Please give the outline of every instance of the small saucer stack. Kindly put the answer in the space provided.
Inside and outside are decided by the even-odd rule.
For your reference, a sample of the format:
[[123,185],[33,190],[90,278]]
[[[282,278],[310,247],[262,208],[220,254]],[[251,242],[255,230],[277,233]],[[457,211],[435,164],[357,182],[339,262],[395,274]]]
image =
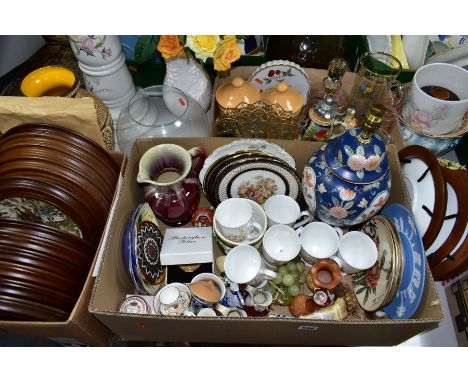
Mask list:
[[416,145],[404,147],[399,153],[403,177],[407,189],[413,215],[414,215],[418,231],[422,238],[427,258],[435,280],[446,280],[454,277],[468,269],[468,243],[466,239],[468,232],[468,204],[463,200],[464,192],[468,187],[468,174],[467,170],[452,169],[442,167],[436,157],[426,148]]
[[14,127],[0,138],[0,320],[62,321],[67,319],[81,292],[99,243],[107,219],[120,170],[111,155],[95,142],[71,130],[53,125],[30,124]]

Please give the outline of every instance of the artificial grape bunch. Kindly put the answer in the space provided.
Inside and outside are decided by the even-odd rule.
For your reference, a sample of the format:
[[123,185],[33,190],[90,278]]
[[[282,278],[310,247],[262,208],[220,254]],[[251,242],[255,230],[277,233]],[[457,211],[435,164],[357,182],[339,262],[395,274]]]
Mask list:
[[298,256],[286,264],[280,266],[277,272],[278,276],[269,282],[266,288],[274,297],[274,303],[285,306],[288,305],[295,296],[299,295],[300,291],[300,287],[306,280],[306,276],[307,274],[305,265]]

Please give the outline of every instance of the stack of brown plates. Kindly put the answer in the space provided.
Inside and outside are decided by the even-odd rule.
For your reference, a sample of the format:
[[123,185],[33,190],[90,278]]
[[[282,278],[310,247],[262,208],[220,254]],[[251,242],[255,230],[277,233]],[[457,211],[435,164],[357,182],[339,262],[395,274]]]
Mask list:
[[15,127],[3,135],[0,140],[0,319],[19,320],[62,321],[68,317],[78,298],[91,265],[107,219],[119,174],[119,168],[107,151],[89,139],[71,130],[58,126],[29,124]]

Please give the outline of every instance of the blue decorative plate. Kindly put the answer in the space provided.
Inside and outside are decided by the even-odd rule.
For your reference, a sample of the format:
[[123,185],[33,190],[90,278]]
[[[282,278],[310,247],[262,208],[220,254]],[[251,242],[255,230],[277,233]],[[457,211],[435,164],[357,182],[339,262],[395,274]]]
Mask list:
[[399,204],[391,204],[383,209],[382,214],[390,218],[397,228],[402,243],[403,251],[403,272],[400,285],[397,293],[394,299],[388,305],[383,308],[384,312],[392,319],[410,319],[416,312],[419,306],[424,290],[425,274],[426,269],[425,264],[425,254],[423,244],[420,236],[417,230],[414,219],[410,212],[403,206]]

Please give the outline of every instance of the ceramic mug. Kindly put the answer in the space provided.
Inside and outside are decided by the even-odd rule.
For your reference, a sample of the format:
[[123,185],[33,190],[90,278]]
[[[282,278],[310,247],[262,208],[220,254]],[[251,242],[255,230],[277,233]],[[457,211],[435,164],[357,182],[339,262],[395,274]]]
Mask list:
[[294,229],[286,225],[279,224],[273,226],[268,229],[263,238],[263,257],[266,262],[271,265],[276,266],[284,264],[293,259],[298,255],[301,249],[301,242],[299,236]]
[[375,242],[370,237],[364,233],[359,231],[350,231],[342,236],[339,245],[338,251],[336,255],[331,257],[330,259],[334,260],[345,274],[352,274],[371,268],[377,260],[378,252]]
[[277,278],[277,273],[271,270],[267,269],[266,265],[259,252],[254,247],[247,245],[240,245],[231,250],[226,257],[224,265],[226,276],[232,281],[239,284],[248,284],[252,286],[257,286],[263,284],[267,280],[271,280]]
[[[226,288],[224,283],[222,279],[216,275],[212,273],[202,273],[195,276],[191,281],[189,288],[191,292],[193,299],[196,300],[205,306],[210,306],[217,303],[223,299],[226,293]],[[198,291],[192,290],[192,285],[198,282],[211,282],[211,285],[207,285],[208,288],[215,287],[215,292],[219,292],[219,298],[215,301],[209,301],[203,297],[206,295],[206,287]],[[213,290],[207,292],[213,292]]]
[[260,224],[255,221],[252,207],[248,200],[241,198],[230,198],[219,204],[215,211],[214,219],[216,220],[218,229],[225,238],[234,242],[241,242],[254,239],[260,236],[263,228]]
[[322,222],[312,222],[304,227],[300,227],[295,231],[300,235],[301,247],[300,255],[302,260],[308,264],[311,265],[319,260],[328,258],[336,254],[338,250],[340,242],[340,239],[343,234],[342,230],[338,227],[334,227]]
[[264,207],[268,220],[268,226],[270,227],[274,225],[281,224],[288,225],[292,227],[295,222],[303,216],[307,218],[300,222],[304,224],[311,220],[310,212],[306,211],[301,212],[299,205],[294,199],[286,195],[273,195],[265,201]]
[[[406,122],[415,128],[435,134],[444,134],[452,132],[461,126],[465,113],[468,109],[468,74],[467,70],[455,65],[444,63],[436,63],[423,66],[417,70],[413,78],[410,90],[402,107],[402,115]],[[460,99],[458,100],[448,100],[451,91]]]

